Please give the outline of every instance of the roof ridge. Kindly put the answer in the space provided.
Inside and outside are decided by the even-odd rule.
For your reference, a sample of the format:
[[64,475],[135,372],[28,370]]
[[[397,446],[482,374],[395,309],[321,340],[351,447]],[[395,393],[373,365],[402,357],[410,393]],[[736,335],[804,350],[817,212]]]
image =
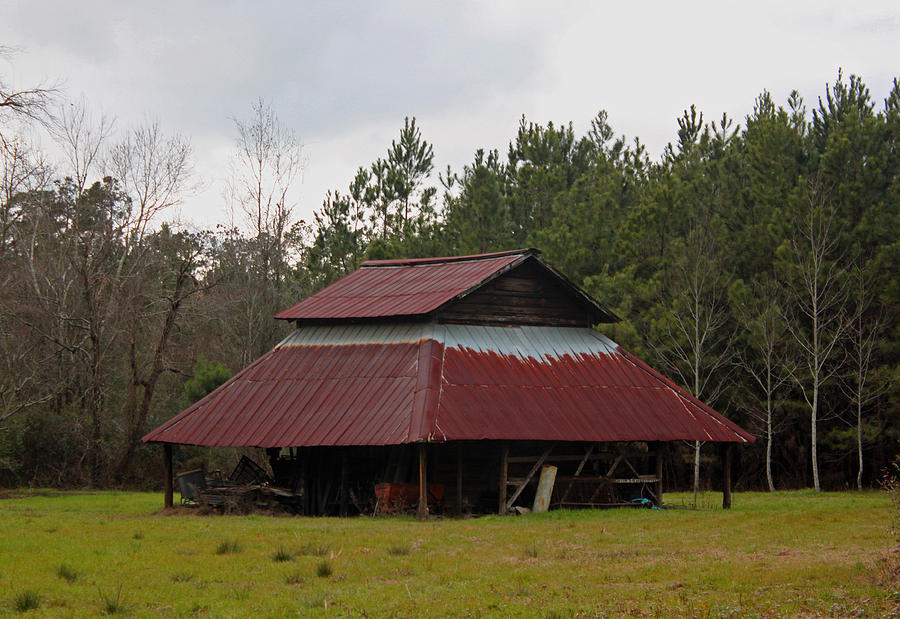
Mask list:
[[363,262],[359,267],[363,268],[397,266],[409,266],[435,264],[443,264],[470,261],[485,260],[514,255],[533,255],[538,256],[542,253],[537,248],[522,248],[518,249],[487,253],[458,256],[450,256],[426,258],[410,258],[371,260]]

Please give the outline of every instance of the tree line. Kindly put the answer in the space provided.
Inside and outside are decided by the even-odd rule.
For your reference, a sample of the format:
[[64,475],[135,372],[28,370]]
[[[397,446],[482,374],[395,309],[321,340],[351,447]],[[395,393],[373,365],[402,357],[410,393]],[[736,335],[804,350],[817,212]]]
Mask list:
[[[618,136],[602,110],[582,136],[571,125],[522,120],[506,151],[478,149],[463,169],[434,171],[434,150],[413,118],[407,118],[382,158],[361,166],[345,188],[329,192],[309,222],[297,219],[292,190],[304,161],[299,140],[261,99],[246,120],[235,121],[235,151],[228,192],[236,226],[197,231],[178,224],[171,209],[188,199],[193,185],[191,143],[150,123],[118,133],[77,106],[51,114],[46,92],[18,96],[0,81],[0,100],[11,95],[21,105],[0,107],[2,190],[0,197],[0,355],[0,482],[8,484],[93,485],[153,484],[158,476],[155,451],[138,442],[143,433],[190,404],[275,344],[290,328],[271,319],[274,313],[352,271],[365,259],[481,253],[529,246],[625,319],[601,329],[717,409],[758,435],[756,446],[741,450],[740,486],[835,488],[872,485],[898,452],[898,262],[900,85],[896,79],[883,103],[874,101],[862,79],[839,75],[810,106],[795,91],[781,104],[763,91],[740,122],[725,115],[710,122],[693,106],[675,121],[675,139],[654,159],[639,140]],[[713,451],[696,444],[681,448],[673,471],[680,486],[702,485]],[[18,129],[26,125],[52,134],[67,154],[65,165],[53,167]]]

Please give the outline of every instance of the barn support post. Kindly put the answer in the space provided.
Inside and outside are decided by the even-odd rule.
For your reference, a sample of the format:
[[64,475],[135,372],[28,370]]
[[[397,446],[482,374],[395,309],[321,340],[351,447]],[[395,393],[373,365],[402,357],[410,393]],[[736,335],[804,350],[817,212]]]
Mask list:
[[505,515],[506,511],[507,482],[508,478],[508,465],[509,449],[508,445],[504,443],[501,447],[501,456],[499,480],[499,491],[498,514]]
[[663,501],[663,476],[664,464],[665,444],[660,442],[656,446],[655,454],[656,474],[657,480],[655,484],[656,496],[656,507],[662,507]]
[[426,463],[426,443],[419,443],[418,448],[419,489],[419,503],[417,511],[417,519],[421,520],[425,520],[428,515],[427,499],[428,495],[427,486]]
[[458,515],[463,515],[463,494],[462,490],[463,470],[463,448],[461,442],[457,444],[457,465],[456,488],[457,510]]
[[347,505],[349,486],[349,466],[347,449],[346,447],[341,449],[340,494],[340,500],[339,515],[343,517],[347,516]]
[[725,443],[722,449],[722,459],[723,473],[722,477],[723,489],[723,501],[722,505],[723,509],[730,509],[732,505],[732,485],[731,472],[732,448],[730,443]]
[[171,443],[164,443],[164,507],[169,508],[173,507],[173,451]]
[[309,516],[311,513],[309,473],[309,448],[305,447],[301,449],[298,448],[298,457],[302,458],[300,461],[301,474],[300,472],[300,487],[302,499],[302,513]]

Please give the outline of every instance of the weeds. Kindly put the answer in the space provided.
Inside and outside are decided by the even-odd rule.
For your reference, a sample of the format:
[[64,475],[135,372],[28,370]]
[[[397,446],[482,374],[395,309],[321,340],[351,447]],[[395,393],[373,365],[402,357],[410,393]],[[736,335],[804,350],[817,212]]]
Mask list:
[[524,553],[525,557],[530,558],[538,558],[539,552],[538,546],[536,542],[532,541],[525,545],[524,549]]
[[27,612],[31,610],[36,609],[41,605],[41,598],[39,594],[32,590],[26,590],[18,593],[14,598],[14,605],[17,611],[21,613]]
[[133,534],[132,538],[135,540],[140,540],[144,539],[144,535],[142,531],[137,531]]
[[178,583],[190,582],[195,578],[195,574],[187,572],[177,572],[172,574],[170,578],[173,582]]
[[59,578],[65,580],[70,583],[74,582],[78,577],[77,572],[70,566],[66,564],[60,564],[57,568],[56,573]]
[[124,613],[127,608],[122,597],[123,584],[120,584],[117,589],[115,595],[107,594],[98,588],[98,593],[100,598],[102,613],[109,615]]
[[240,553],[242,549],[240,543],[235,540],[223,540],[218,546],[215,551],[215,554],[219,555],[230,554],[235,554]]
[[409,544],[403,543],[400,543],[392,545],[388,548],[388,554],[395,556],[404,556],[410,554],[411,548]]
[[513,592],[513,595],[517,597],[528,597],[530,594],[530,590],[527,583],[524,579],[520,579],[516,581]]
[[891,532],[899,542],[900,540],[900,458],[882,471],[881,480],[881,485],[890,498],[892,503],[891,522]]
[[333,569],[331,564],[328,560],[323,560],[317,565],[316,572],[317,576],[321,578],[325,578],[330,577],[333,573]]
[[889,550],[882,558],[879,563],[879,580],[882,584],[890,586],[895,593],[900,587],[900,460],[895,460],[889,468],[883,470],[881,483],[882,487],[887,493],[891,499],[892,507],[891,514],[890,531],[897,543],[895,547]]
[[300,549],[300,554],[306,556],[319,556],[319,557],[327,555],[330,550],[330,547],[326,545],[321,545],[310,543],[309,542],[302,545]]
[[276,562],[286,562],[293,561],[295,557],[295,553],[286,549],[282,546],[276,551],[272,557],[272,560]]
[[325,592],[320,592],[315,595],[308,598],[304,601],[304,605],[308,608],[327,608],[329,601]]
[[285,576],[285,584],[290,585],[300,585],[305,583],[306,579],[302,577],[301,573],[298,571],[294,571]]

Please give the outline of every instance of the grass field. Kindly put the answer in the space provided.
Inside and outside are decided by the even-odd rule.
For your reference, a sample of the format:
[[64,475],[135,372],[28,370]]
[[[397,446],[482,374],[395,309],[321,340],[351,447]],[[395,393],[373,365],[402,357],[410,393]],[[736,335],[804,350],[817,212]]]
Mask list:
[[[101,613],[135,616],[279,617],[324,614],[343,616],[697,616],[887,616],[900,613],[900,591],[886,569],[885,558],[897,545],[890,532],[891,506],[887,496],[877,493],[739,493],[730,512],[715,508],[717,494],[700,500],[705,509],[572,511],[525,516],[417,521],[401,517],[344,519],[252,516],[205,516],[157,513],[163,496],[143,493],[65,493],[37,491],[0,498],[0,616],[95,616]],[[667,494],[667,502],[678,505],[688,498]]]

